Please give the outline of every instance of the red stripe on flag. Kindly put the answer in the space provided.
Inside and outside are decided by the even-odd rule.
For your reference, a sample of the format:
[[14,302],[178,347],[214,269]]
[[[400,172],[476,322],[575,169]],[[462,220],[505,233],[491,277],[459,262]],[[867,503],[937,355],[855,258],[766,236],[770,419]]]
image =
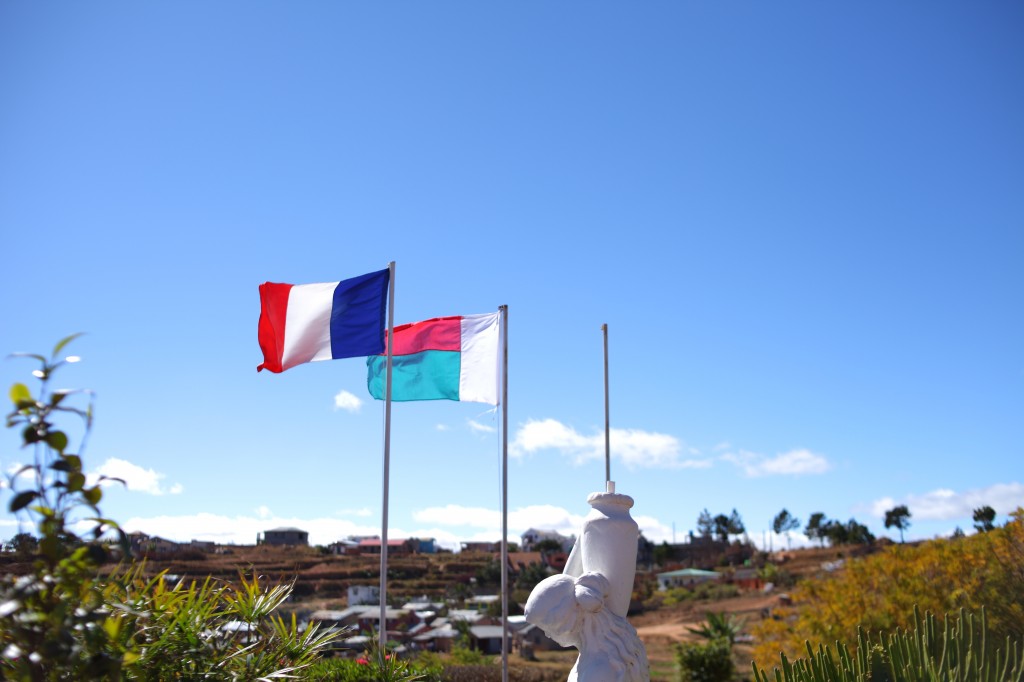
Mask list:
[[395,340],[393,355],[408,355],[430,350],[449,351],[461,352],[461,316],[451,316],[430,319],[424,321],[399,325],[394,328]]
[[264,369],[277,373],[282,372],[282,359],[289,293],[293,285],[267,282],[259,286],[261,305],[261,310],[258,329],[258,340],[264,355],[264,362],[257,367],[258,372]]

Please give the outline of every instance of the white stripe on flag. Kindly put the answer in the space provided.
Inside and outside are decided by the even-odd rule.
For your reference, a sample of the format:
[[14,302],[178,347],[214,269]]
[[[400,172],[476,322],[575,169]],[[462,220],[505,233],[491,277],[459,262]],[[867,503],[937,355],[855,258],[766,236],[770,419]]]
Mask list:
[[459,396],[459,401],[481,402],[495,405],[499,403],[499,376],[500,318],[498,313],[462,316],[461,325],[461,347],[462,351]]
[[282,358],[282,368],[286,369],[307,362],[332,359],[330,331],[330,322],[333,305],[334,292],[339,282],[294,285],[289,293]]

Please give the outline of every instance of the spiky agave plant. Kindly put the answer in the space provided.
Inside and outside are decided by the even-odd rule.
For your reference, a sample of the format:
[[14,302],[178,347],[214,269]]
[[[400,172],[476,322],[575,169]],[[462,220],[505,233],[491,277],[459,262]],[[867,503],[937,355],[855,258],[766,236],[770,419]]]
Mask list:
[[889,680],[893,682],[1021,682],[1024,678],[1024,645],[1008,637],[1000,648],[987,641],[987,625],[984,608],[978,617],[961,609],[955,620],[946,615],[940,632],[935,615],[928,613],[922,618],[915,606],[913,632],[900,630],[889,635],[878,634],[875,641],[863,630],[859,630],[856,651],[852,654],[846,645],[839,643],[830,648],[820,644],[816,650],[806,642],[807,657],[792,662],[782,653],[780,667],[775,668],[773,678],[753,664],[754,680],[758,682],[865,682],[871,680]]
[[687,627],[690,632],[709,640],[725,639],[731,645],[735,643],[736,637],[742,632],[746,619],[722,612],[707,612],[705,616],[705,622],[698,627]]

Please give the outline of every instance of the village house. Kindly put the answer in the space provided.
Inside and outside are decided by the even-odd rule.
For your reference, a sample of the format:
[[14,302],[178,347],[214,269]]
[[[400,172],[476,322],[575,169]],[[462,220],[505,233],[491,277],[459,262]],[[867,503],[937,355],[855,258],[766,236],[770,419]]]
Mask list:
[[488,655],[500,654],[502,650],[502,645],[503,627],[500,625],[475,625],[470,627],[470,647]]
[[562,535],[556,531],[531,528],[522,534],[521,539],[521,550],[525,552],[535,551],[536,545],[544,541],[552,541],[558,544],[563,552],[569,553],[575,543],[575,537],[572,536],[568,537]]
[[347,591],[347,606],[368,605],[380,604],[380,589],[379,585],[350,585]]
[[[436,540],[432,538],[409,538],[405,539],[388,539],[388,555],[419,554],[433,554],[437,552]],[[378,536],[358,538],[357,552],[348,551],[344,553],[381,554],[381,540]]]
[[[540,627],[524,621],[521,626],[513,628],[513,650],[519,651],[523,657],[532,660],[534,651],[559,651],[569,647],[564,647],[546,635]],[[510,628],[512,625],[512,617],[510,617]]]
[[727,582],[734,584],[742,590],[760,590],[764,588],[764,581],[759,574],[757,569],[750,567],[736,568],[731,574],[727,576]]
[[[546,565],[540,552],[508,552],[508,561],[509,569],[516,574],[532,564]],[[500,554],[496,554],[494,558],[500,563]]]
[[169,554],[179,551],[183,545],[157,536],[150,536],[142,532],[127,533],[127,535],[132,554],[136,556],[147,555]]
[[258,534],[257,541],[257,545],[262,544],[274,546],[308,546],[308,532],[294,527],[282,527],[268,530],[262,532],[262,540]]
[[[380,619],[380,609],[378,605],[359,605],[340,610],[320,610],[313,612],[310,616],[310,622],[315,621],[323,627],[333,627],[337,628],[352,627],[361,634],[371,634],[378,631]],[[387,632],[399,637],[421,622],[415,612],[404,609],[387,608],[385,614]]]
[[715,571],[708,571],[690,568],[656,574],[660,591],[662,591],[672,588],[682,587],[691,588],[702,583],[721,580],[723,575]]
[[326,547],[329,553],[335,555],[340,555],[359,554],[359,542],[351,539],[343,539],[330,544]]

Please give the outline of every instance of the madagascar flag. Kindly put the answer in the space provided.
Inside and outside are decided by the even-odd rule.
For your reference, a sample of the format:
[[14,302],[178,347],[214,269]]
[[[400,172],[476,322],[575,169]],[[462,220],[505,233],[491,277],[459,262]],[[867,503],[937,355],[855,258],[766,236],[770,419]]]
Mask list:
[[[394,327],[395,344],[392,353],[392,401],[447,400],[481,402],[495,405],[499,404],[500,330],[499,313],[444,317]],[[384,354],[367,358],[368,390],[374,399],[383,400],[385,388],[386,350]]]

